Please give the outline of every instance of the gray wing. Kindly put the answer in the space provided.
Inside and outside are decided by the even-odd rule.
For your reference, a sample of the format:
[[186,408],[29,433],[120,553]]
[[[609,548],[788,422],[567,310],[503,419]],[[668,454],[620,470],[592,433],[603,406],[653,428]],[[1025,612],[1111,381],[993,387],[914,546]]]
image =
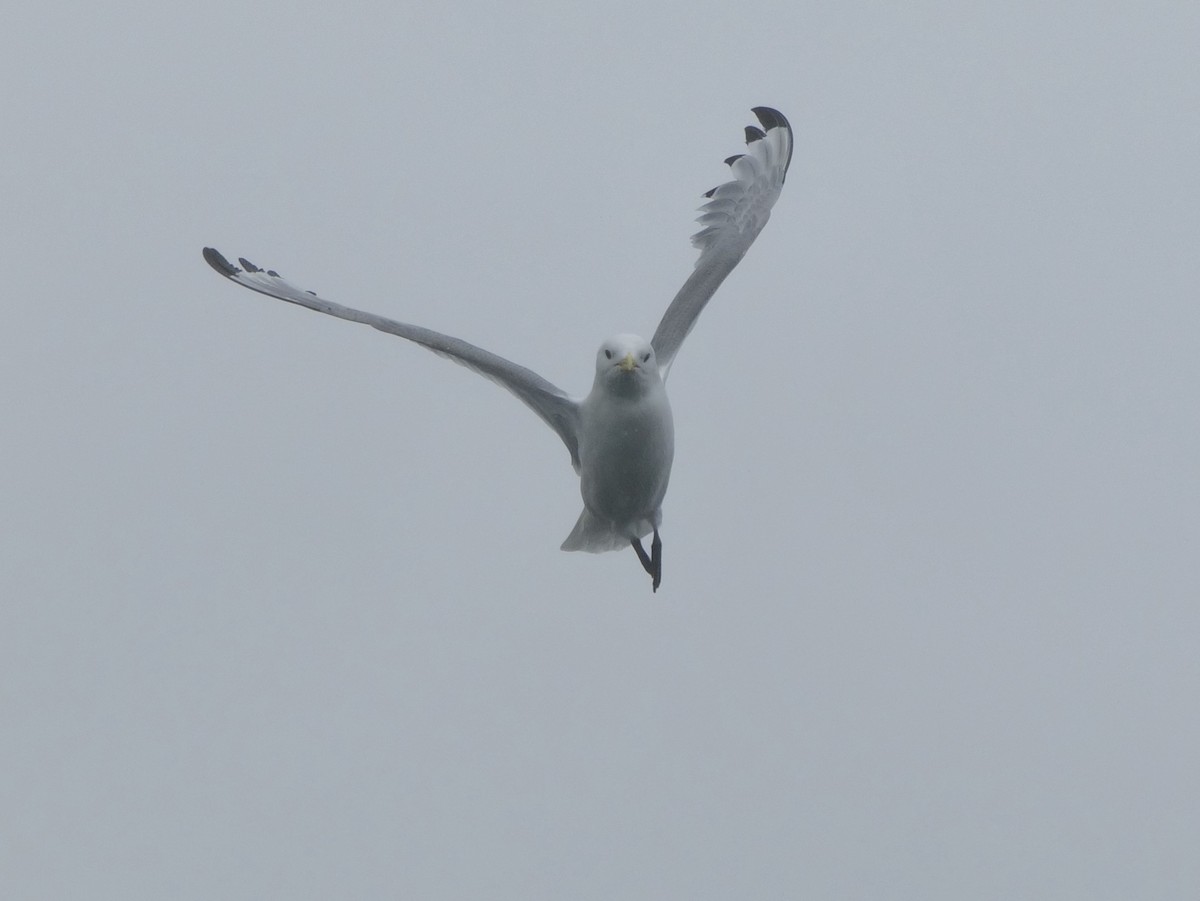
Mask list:
[[666,378],[673,359],[710,298],[744,255],[768,221],[771,210],[781,191],[792,156],[793,143],[791,127],[782,113],[767,107],[757,107],[752,110],[762,125],[762,129],[752,126],[745,128],[747,151],[724,161],[732,168],[734,179],[705,193],[709,200],[700,209],[702,214],[697,220],[703,227],[691,240],[701,252],[693,272],[669,305],[651,341],[662,377]]
[[530,370],[460,339],[430,330],[330,302],[311,292],[296,288],[272,270],[264,270],[243,259],[239,259],[243,269],[232,265],[214,248],[204,248],[203,258],[219,273],[234,282],[257,292],[346,320],[367,324],[377,329],[415,342],[482,375],[506,388],[528,406],[560,436],[570,453],[572,465],[579,470],[578,438],[579,403],[553,384]]

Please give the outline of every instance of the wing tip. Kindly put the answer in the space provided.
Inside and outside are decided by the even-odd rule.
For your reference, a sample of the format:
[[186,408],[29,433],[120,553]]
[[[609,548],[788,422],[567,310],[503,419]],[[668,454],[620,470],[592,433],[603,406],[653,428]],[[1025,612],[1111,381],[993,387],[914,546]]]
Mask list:
[[205,247],[202,252],[205,260],[210,266],[220,274],[232,279],[244,273],[249,275],[262,274],[275,278],[282,278],[276,270],[265,270],[244,258],[238,257],[241,268],[230,263],[219,251],[211,247]]
[[214,248],[210,247],[205,247],[202,252],[205,260],[213,269],[223,276],[232,278],[242,271],[232,264],[218,251]]
[[776,128],[783,128],[791,131],[790,124],[785,116],[777,110],[772,107],[762,106],[752,108],[751,112],[755,114],[765,131],[770,131]]
[[[792,158],[793,148],[793,131],[787,118],[779,111],[771,107],[760,106],[752,108],[751,112],[757,117],[766,132],[759,132],[760,137],[776,129],[782,129],[786,131],[787,137],[788,150],[781,181],[785,181]],[[747,128],[747,143],[750,143],[750,129]]]

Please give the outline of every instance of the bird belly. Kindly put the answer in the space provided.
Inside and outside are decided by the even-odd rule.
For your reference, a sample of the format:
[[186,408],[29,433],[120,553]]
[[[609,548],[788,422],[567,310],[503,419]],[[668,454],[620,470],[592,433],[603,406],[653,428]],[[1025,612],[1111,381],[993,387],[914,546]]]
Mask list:
[[588,431],[590,440],[580,443],[581,491],[585,506],[596,516],[608,521],[631,538],[645,534],[658,525],[660,508],[667,489],[673,456],[673,426],[669,409],[663,395],[661,403],[644,402],[617,405]]

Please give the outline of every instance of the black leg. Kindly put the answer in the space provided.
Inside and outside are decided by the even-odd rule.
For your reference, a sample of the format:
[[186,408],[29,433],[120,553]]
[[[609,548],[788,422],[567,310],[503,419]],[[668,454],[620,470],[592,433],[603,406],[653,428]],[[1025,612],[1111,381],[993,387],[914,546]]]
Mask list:
[[633,538],[631,542],[642,566],[652,579],[652,590],[656,592],[661,582],[661,552],[662,544],[660,538],[655,528],[651,548],[651,554],[647,554],[639,538]]
[[634,537],[631,541],[632,546],[637,554],[641,564],[648,574],[653,576],[654,572],[651,558],[647,554],[639,538]]
[[651,547],[651,562],[652,590],[656,592],[661,582],[662,568],[662,543],[656,528],[653,533],[653,537]]

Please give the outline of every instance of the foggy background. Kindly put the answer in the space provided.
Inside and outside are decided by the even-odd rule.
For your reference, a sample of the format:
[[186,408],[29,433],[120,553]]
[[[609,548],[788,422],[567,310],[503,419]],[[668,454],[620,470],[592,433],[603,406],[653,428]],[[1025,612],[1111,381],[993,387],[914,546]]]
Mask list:
[[[119,11],[68,3],[9,9],[0,43],[3,320],[0,326],[0,892],[6,899],[267,898],[729,899],[1176,899],[1200,893],[1200,533],[1196,388],[1200,225],[1200,7],[1186,3],[700,3],[123,4]],[[406,342],[235,288],[202,263],[202,245],[246,257],[332,299],[460,336],[527,365],[574,394],[589,390],[596,346],[613,332],[649,333],[694,262],[692,218],[761,103],[784,111],[797,133],[793,167],[770,224],[704,313],[671,372],[678,450],[663,523],[664,583],[656,596],[632,552],[592,556],[558,551],[582,504],[560,440],[503,390]]]

